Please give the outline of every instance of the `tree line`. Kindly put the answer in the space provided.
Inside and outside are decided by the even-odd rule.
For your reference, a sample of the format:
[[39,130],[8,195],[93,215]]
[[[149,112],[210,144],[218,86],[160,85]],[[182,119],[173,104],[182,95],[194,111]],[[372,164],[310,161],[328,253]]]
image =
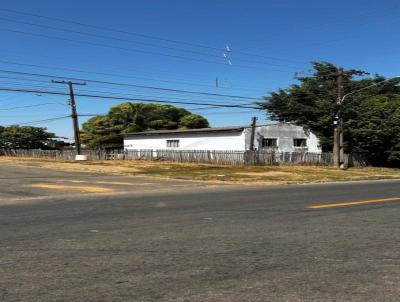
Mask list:
[[[364,157],[369,164],[380,166],[400,166],[400,96],[399,79],[385,82],[381,84],[385,77],[378,75],[364,77],[367,73],[355,70],[346,70],[343,82],[344,94],[356,91],[376,83],[377,85],[349,96],[343,105],[342,115],[344,120],[344,147],[346,153],[356,153]],[[334,120],[338,110],[337,101],[337,84],[336,79],[337,67],[327,62],[313,62],[313,73],[309,76],[297,77],[297,83],[269,94],[259,106],[270,114],[272,120],[291,122],[309,129],[317,135],[320,141],[323,151],[332,151]]]

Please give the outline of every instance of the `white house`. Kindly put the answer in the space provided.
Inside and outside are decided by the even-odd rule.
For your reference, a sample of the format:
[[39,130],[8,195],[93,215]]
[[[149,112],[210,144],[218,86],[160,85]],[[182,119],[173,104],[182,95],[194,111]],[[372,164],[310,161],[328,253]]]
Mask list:
[[[163,149],[182,150],[231,150],[244,151],[250,149],[250,145],[252,126],[237,126],[235,127],[224,127],[212,128],[190,129],[167,130],[149,131],[125,134],[124,139],[124,150],[142,150],[146,149],[159,150]],[[318,138],[312,133],[303,129],[302,127],[286,123],[280,123],[278,124],[262,125],[256,126],[254,138],[254,147],[258,150],[273,150],[277,152],[304,152],[321,153]]]

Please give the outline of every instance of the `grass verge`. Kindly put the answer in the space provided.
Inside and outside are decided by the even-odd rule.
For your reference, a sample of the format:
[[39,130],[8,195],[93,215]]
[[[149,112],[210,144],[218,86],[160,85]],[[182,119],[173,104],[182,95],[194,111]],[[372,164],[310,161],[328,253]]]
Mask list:
[[212,181],[247,184],[283,184],[360,180],[396,179],[400,179],[400,169],[370,167],[362,168],[352,168],[345,170],[339,170],[331,167],[315,166],[229,166],[202,164],[163,162],[135,161],[92,161],[82,162],[59,160],[28,158],[22,158],[0,157],[0,163],[24,166],[31,166],[57,170],[81,172],[127,175],[149,176],[200,181]]

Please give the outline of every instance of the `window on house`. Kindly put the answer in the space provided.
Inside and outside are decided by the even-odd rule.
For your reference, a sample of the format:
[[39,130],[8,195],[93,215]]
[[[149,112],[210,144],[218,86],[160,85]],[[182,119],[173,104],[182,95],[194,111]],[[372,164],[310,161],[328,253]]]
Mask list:
[[265,148],[273,148],[277,147],[277,138],[263,138],[262,143],[262,147]]
[[306,139],[300,138],[302,139],[297,138],[293,140],[294,147],[305,147],[307,146],[307,142]]
[[166,141],[167,147],[168,148],[178,148],[179,146],[179,142],[181,141],[177,140],[168,140]]

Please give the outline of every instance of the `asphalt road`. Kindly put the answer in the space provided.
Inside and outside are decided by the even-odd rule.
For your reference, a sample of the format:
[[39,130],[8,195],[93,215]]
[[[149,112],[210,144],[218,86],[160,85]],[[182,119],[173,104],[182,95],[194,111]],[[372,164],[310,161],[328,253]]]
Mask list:
[[151,177],[110,175],[98,173],[70,172],[47,169],[33,166],[21,166],[9,164],[2,164],[0,167],[0,205],[31,202],[31,201],[47,199],[51,200],[55,197],[76,197],[81,198],[100,193],[103,195],[140,194],[147,192],[152,193],[161,193],[189,191],[193,188],[207,190],[216,186],[211,183],[201,182],[191,182],[179,180],[150,178]]
[[[32,187],[34,196],[27,196],[29,185],[21,185],[23,197],[18,197],[18,192],[0,195],[0,301],[186,301],[400,301],[400,181],[386,181],[314,185],[299,185],[275,187],[208,187],[188,182],[169,191],[163,191],[163,186],[172,187],[174,182],[154,180],[153,190],[135,191],[117,194],[117,190],[110,192],[87,193],[83,190],[70,195],[49,192],[59,192],[60,188]],[[12,178],[13,172],[0,169],[3,178]],[[53,172],[43,171],[38,182],[47,184],[44,176]],[[86,186],[109,186],[105,182],[90,184],[88,177]],[[68,174],[65,178],[82,179],[86,176]],[[34,184],[20,175],[19,183]],[[140,178],[126,182],[140,183]],[[1,193],[6,188],[0,184]]]

